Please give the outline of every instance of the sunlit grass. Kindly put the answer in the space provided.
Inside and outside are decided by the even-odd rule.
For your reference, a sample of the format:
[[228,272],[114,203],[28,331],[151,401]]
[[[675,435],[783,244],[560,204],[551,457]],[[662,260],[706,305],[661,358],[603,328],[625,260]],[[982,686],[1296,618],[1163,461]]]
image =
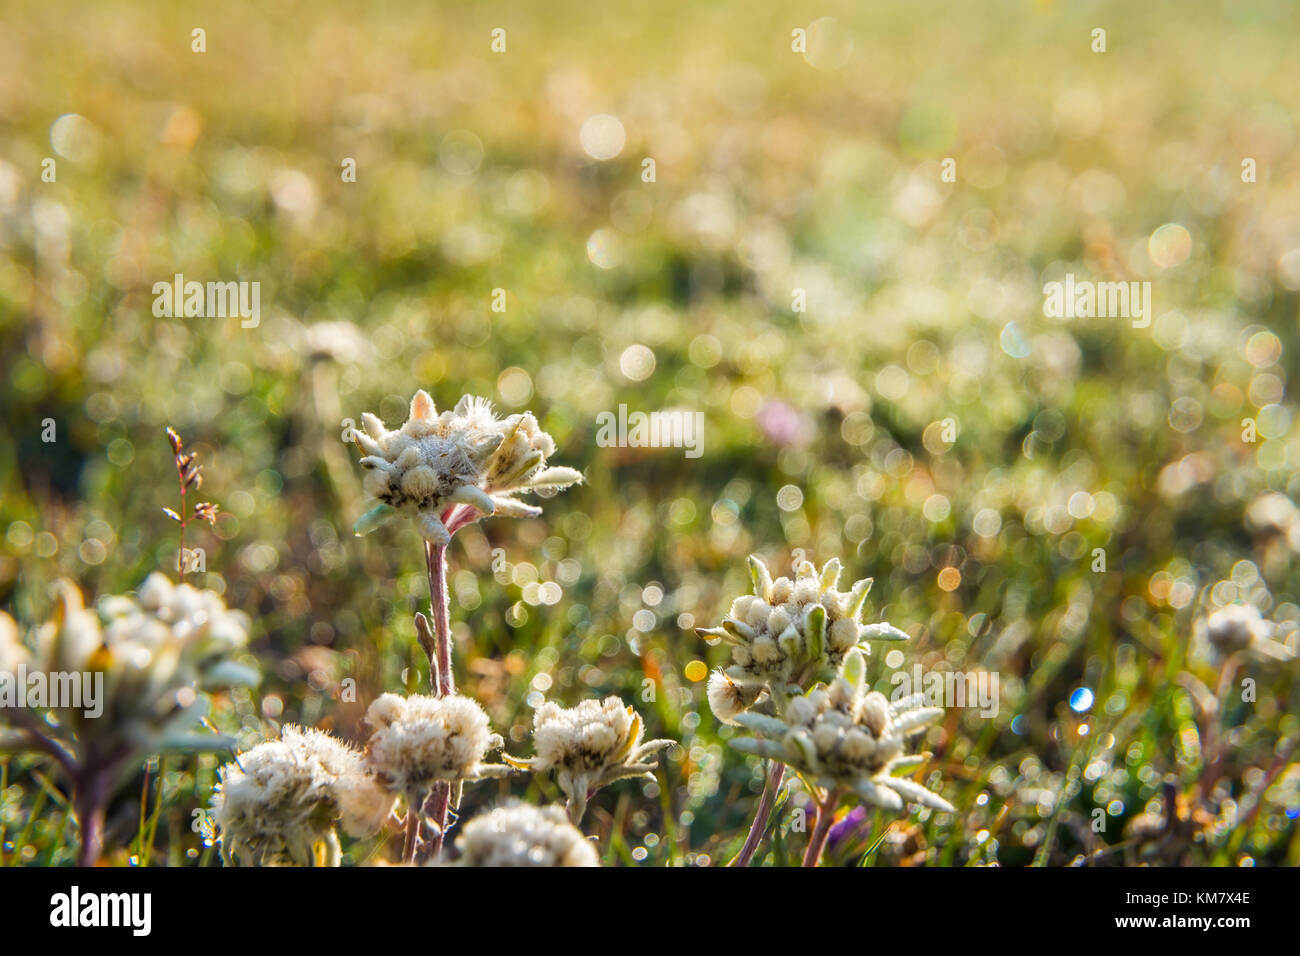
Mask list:
[[[654,785],[626,781],[596,797],[587,818],[607,864],[725,864],[741,847],[765,769],[729,748],[698,678],[727,657],[695,636],[747,588],[746,554],[787,569],[795,547],[874,579],[873,611],[913,635],[897,665],[878,650],[868,676],[887,695],[896,669],[995,670],[1001,677],[998,715],[954,708],[922,741],[954,814],[872,812],[829,856],[842,864],[1300,863],[1295,664],[1242,663],[1214,716],[1199,708],[1191,676],[1217,695],[1222,674],[1189,651],[1194,621],[1214,603],[1255,602],[1296,640],[1299,531],[1247,521],[1246,510],[1269,490],[1300,501],[1300,438],[1286,381],[1295,372],[1300,262],[1296,9],[1281,1],[1211,7],[1004,3],[989,6],[827,4],[810,58],[789,50],[801,13],[775,3],[599,8],[568,4],[357,7],[8,4],[0,36],[0,602],[20,622],[46,620],[52,582],[70,576],[91,596],[127,591],[176,561],[168,424],[198,451],[220,518],[192,530],[208,571],[191,577],[250,614],[261,687],[224,696],[214,724],[252,745],[292,720],[362,741],[364,708],[381,692],[425,686],[411,614],[429,600],[420,539],[405,525],[355,539],[349,529],[367,505],[345,429],[368,409],[397,424],[416,387],[448,406],[464,393],[488,394],[507,413],[532,408],[586,484],[548,502],[544,519],[467,528],[451,547],[450,589],[459,681],[519,753],[541,693],[567,704],[611,693],[637,703],[652,735],[678,739]],[[107,820],[111,863],[215,864],[193,815],[210,797],[220,754],[169,759],[124,787]],[[0,755],[0,847],[4,864],[66,864],[76,853],[65,784],[47,760]],[[1045,318],[1042,285],[1068,272],[1102,281],[1152,281],[1154,321]],[[261,282],[262,320],[154,318],[152,285],[174,276]],[[597,446],[596,415],[619,407],[704,411],[704,453]],[[805,841],[786,793],[757,863],[797,864]],[[627,143],[607,162],[583,152],[581,124],[602,112],[619,117]],[[467,812],[512,795],[555,802],[555,784],[539,779],[480,785]],[[1164,837],[1125,841],[1127,824],[1176,807]],[[397,850],[345,844],[350,864]],[[50,128],[65,113],[79,119],[56,145]],[[1167,246],[1171,222],[1191,236],[1187,250]],[[1090,52],[1093,27],[1108,29],[1108,52]],[[191,53],[192,28],[207,29],[207,53]],[[490,51],[492,28],[507,29],[507,52]],[[1226,747],[1211,767],[1203,751],[1211,736]],[[1068,703],[1080,687],[1094,696],[1083,713]],[[56,159],[57,182],[41,182],[43,158]],[[957,183],[941,181],[944,158],[956,158]],[[1257,182],[1241,181],[1244,157],[1257,160]]]

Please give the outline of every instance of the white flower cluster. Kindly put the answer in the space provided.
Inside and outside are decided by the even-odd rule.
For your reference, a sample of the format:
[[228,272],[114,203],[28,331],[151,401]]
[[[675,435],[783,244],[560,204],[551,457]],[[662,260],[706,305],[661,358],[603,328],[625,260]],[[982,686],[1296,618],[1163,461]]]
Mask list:
[[859,620],[872,579],[858,580],[847,593],[836,589],[841,572],[840,560],[831,558],[819,572],[810,561],[797,562],[794,579],[781,577],[774,579],[757,555],[749,558],[755,593],[737,598],[719,628],[697,628],[699,635],[731,643],[732,666],[712,676],[707,693],[715,715],[725,723],[733,723],[737,714],[751,706],[765,690],[774,691],[777,697],[801,691],[806,683],[834,670],[850,651],[870,640],[907,640],[907,634],[887,623],[863,625]]
[[224,672],[242,678],[221,661],[247,644],[248,619],[241,611],[227,609],[220,595],[210,590],[199,590],[185,583],[175,584],[157,571],[149,576],[139,590],[136,599],[118,596],[105,599],[98,607],[107,619],[103,637],[105,645],[114,655],[138,662],[148,657],[153,661],[152,676],[156,682],[164,671],[173,668],[187,678],[200,681],[221,677]]
[[552,702],[545,702],[535,711],[533,737],[536,756],[529,760],[505,759],[519,768],[542,772],[555,769],[557,783],[566,796],[571,818],[576,824],[584,815],[588,799],[600,788],[623,778],[650,775],[658,766],[647,758],[674,742],[665,738],[642,743],[644,729],[640,716],[617,697],[611,696],[602,701],[585,700],[576,707],[565,709]]
[[902,809],[904,801],[952,812],[949,802],[911,780],[893,776],[894,771],[920,761],[903,753],[904,736],[939,719],[943,709],[922,707],[920,694],[892,704],[882,693],[866,690],[864,655],[856,648],[846,656],[840,672],[828,686],[818,685],[805,694],[788,699],[780,718],[750,712],[737,715],[736,722],[761,736],[731,740],[734,749],[780,761],[828,787],[846,786],[867,802],[889,809]]
[[380,419],[369,413],[362,415],[363,431],[353,431],[364,456],[360,462],[367,470],[364,489],[382,503],[357,521],[356,533],[365,534],[398,511],[413,514],[425,539],[442,546],[451,538],[446,522],[451,505],[473,506],[483,515],[534,517],[542,510],[515,497],[523,492],[566,488],[581,481],[581,474],[572,468],[546,466],[556,447],[530,411],[497,419],[488,400],[464,395],[453,410],[438,414],[430,396],[421,390],[412,398],[408,420],[396,431],[388,431]]
[[409,807],[419,808],[433,783],[440,780],[456,783],[509,774],[513,769],[509,765],[484,763],[486,756],[502,746],[502,738],[491,731],[488,717],[479,704],[470,698],[454,695],[441,698],[417,695],[403,697],[389,693],[376,698],[368,710],[366,720],[374,729],[365,749],[366,764],[389,791],[405,796]]
[[1257,607],[1252,604],[1230,604],[1212,611],[1196,624],[1196,644],[1200,654],[1217,666],[1235,653],[1244,652],[1257,658],[1283,661],[1292,659],[1294,655],[1288,647],[1275,639],[1276,625],[1262,616]]
[[1300,511],[1289,497],[1278,492],[1270,491],[1261,494],[1254,498],[1245,509],[1245,523],[1248,528],[1257,533],[1282,536],[1292,551],[1300,552]]
[[597,867],[601,864],[595,847],[558,807],[537,808],[523,804],[516,804],[479,815],[466,824],[457,842],[460,853],[459,865],[477,867]]
[[395,801],[366,770],[360,754],[324,732],[285,725],[279,739],[256,745],[219,770],[220,781],[212,798],[213,818],[226,864],[267,865],[338,866],[340,854],[336,825],[355,838],[371,835],[381,828],[393,809]]
[[0,613],[0,669],[12,671],[20,664],[46,672],[96,672],[104,674],[103,712],[95,720],[83,720],[81,707],[66,708],[61,720],[76,730],[81,748],[109,734],[135,750],[153,752],[169,749],[212,749],[221,745],[213,736],[188,734],[207,713],[208,703],[201,690],[257,683],[257,673],[230,658],[248,642],[248,620],[242,612],[228,609],[217,592],[174,583],[157,571],[149,576],[136,595],[109,596],[100,601],[98,614],[85,608],[80,590],[68,580],[59,583],[59,601],[52,619],[37,631],[35,655],[21,642],[14,620]]

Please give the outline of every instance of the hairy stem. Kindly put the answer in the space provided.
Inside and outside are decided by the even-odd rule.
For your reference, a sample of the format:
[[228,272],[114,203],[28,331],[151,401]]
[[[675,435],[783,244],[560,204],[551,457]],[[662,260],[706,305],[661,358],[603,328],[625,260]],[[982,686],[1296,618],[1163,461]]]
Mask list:
[[415,801],[408,801],[402,857],[404,863],[413,864],[415,860],[417,846],[419,841],[420,817]]
[[439,697],[452,695],[456,691],[452,665],[452,641],[449,616],[449,597],[447,583],[447,573],[446,546],[426,542],[426,558],[431,596],[432,620],[435,644],[437,672],[434,693]]
[[750,829],[745,842],[740,852],[728,865],[734,867],[748,867],[765,832],[785,771],[785,765],[774,761],[765,781],[765,785]]
[[824,797],[817,805],[817,819],[806,850],[802,865],[804,867],[816,867],[820,860],[833,822],[834,812],[841,792],[839,787],[828,789]]
[[[447,585],[447,547],[426,542],[425,547],[430,591],[433,638],[433,649],[426,648],[430,662],[430,675],[434,697],[454,695],[455,685],[452,663],[452,640],[449,615],[449,595]],[[426,856],[435,859],[441,852],[450,802],[450,783],[440,781],[435,784],[425,805],[425,810],[435,831],[429,841]]]
[[81,843],[77,857],[77,865],[82,867],[93,866],[97,863],[102,852],[103,837],[108,791],[106,772],[93,770],[81,776],[75,785],[74,807],[81,830]]

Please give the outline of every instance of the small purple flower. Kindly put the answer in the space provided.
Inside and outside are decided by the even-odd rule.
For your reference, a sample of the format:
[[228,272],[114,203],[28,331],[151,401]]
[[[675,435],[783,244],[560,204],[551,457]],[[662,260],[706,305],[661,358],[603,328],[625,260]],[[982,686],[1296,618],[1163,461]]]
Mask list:
[[832,851],[838,850],[839,846],[845,841],[859,835],[859,831],[864,828],[867,816],[865,807],[860,805],[855,807],[839,821],[832,825],[828,837],[828,845]]
[[757,424],[767,440],[779,446],[785,447],[806,445],[811,441],[813,430],[812,424],[803,413],[782,400],[773,399],[765,402],[758,411],[756,418]]

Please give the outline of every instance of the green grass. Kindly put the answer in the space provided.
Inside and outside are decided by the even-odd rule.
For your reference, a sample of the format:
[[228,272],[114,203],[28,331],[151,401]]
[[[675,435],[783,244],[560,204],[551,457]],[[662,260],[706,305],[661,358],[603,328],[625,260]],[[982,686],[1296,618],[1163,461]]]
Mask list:
[[[1214,688],[1219,675],[1187,654],[1192,626],[1219,581],[1295,628],[1299,579],[1286,538],[1251,530],[1245,508],[1269,489],[1300,501],[1300,435],[1286,382],[1299,372],[1296,200],[1297,9],[1280,1],[1216,6],[1039,3],[822,5],[854,48],[840,69],[815,69],[789,42],[813,15],[777,3],[592,8],[578,4],[221,5],[8,3],[0,48],[0,605],[26,626],[47,619],[52,582],[70,576],[90,597],[129,590],[176,559],[168,424],[197,449],[221,520],[188,533],[207,553],[203,583],[252,616],[260,689],[222,698],[214,722],[250,745],[292,720],[362,740],[364,707],[382,691],[423,687],[412,614],[429,599],[417,533],[400,524],[359,540],[349,530],[366,505],[343,421],[373,410],[395,426],[419,386],[445,408],[467,391],[534,412],[587,483],[549,500],[539,521],[490,520],[457,536],[450,555],[459,687],[482,702],[513,752],[526,751],[534,687],[565,702],[617,693],[642,710],[651,735],[678,738],[652,789],[626,781],[598,795],[586,820],[607,864],[725,863],[742,844],[764,769],[731,749],[685,665],[726,659],[695,636],[748,587],[747,553],[787,570],[793,548],[875,579],[867,613],[910,631],[902,665],[997,670],[1003,692],[996,718],[956,708],[926,738],[928,783],[959,808],[956,815],[877,816],[833,857],[845,865],[1065,864],[1116,846],[1096,862],[1300,863],[1296,665],[1248,665],[1256,700],[1229,698],[1216,719],[1196,711],[1184,672]],[[192,823],[226,754],[155,763],[142,821],[143,770],[109,810],[110,863],[216,864]],[[37,757],[0,757],[3,863],[69,863],[77,840],[58,769]],[[1064,274],[1153,282],[1154,323],[1044,317],[1042,284]],[[598,448],[595,416],[618,408],[703,410],[706,451]],[[201,281],[260,281],[262,320],[154,318],[152,285],[179,272]],[[1185,828],[1154,844],[1123,843],[1126,822],[1164,801],[1166,780],[1184,804]],[[595,163],[580,148],[581,122],[602,111],[621,118],[628,142],[617,159]],[[805,840],[785,803],[759,861],[796,864]],[[1150,260],[1150,236],[1166,222],[1188,230],[1191,253],[1164,268]],[[49,130],[67,112],[89,121],[94,150],[56,152]],[[555,800],[551,782],[472,787],[468,812],[506,795]],[[1206,735],[1219,719],[1229,749],[1203,799]],[[654,373],[633,381],[619,363],[632,344],[654,352]],[[356,338],[331,349],[305,331],[346,322]],[[558,604],[528,603],[530,581],[558,582]],[[344,847],[350,863],[397,852],[363,843]],[[1096,695],[1091,714],[1074,714],[1067,699],[1080,686]],[[888,693],[891,668],[878,650],[869,674]],[[1108,29],[1108,53],[1089,51],[1093,27]],[[1258,182],[1241,182],[1242,157],[1258,160]],[[957,159],[958,182],[940,182],[942,158]],[[490,52],[492,28],[507,29],[507,53]],[[190,52],[192,28],[207,30],[207,53]],[[1242,419],[1259,419],[1259,441],[1242,441]],[[56,158],[57,182],[40,181],[42,158]],[[802,492],[791,511],[777,504],[785,485]],[[792,289],[806,289],[808,312],[791,312]],[[357,182],[341,181],[343,158],[357,159]],[[656,182],[642,182],[642,157],[656,158]]]

